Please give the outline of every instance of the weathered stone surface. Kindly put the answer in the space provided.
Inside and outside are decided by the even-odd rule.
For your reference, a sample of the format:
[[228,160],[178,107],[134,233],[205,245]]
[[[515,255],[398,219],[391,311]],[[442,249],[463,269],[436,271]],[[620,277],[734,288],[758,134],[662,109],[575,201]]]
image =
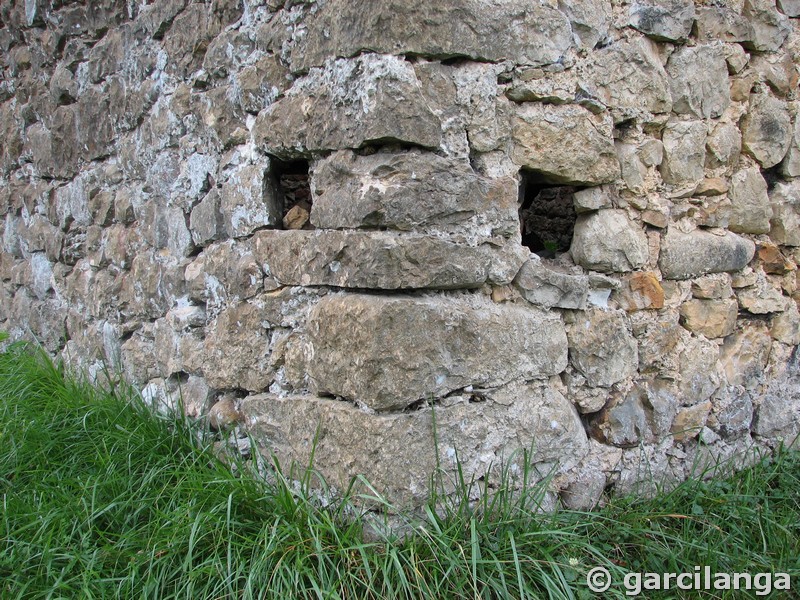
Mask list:
[[647,263],[649,255],[647,238],[641,227],[632,222],[623,210],[609,209],[580,215],[576,222],[570,252],[575,263],[589,269],[604,272],[624,272],[639,269]]
[[753,327],[739,331],[727,337],[721,349],[720,361],[729,386],[743,386],[751,391],[758,383],[764,372],[770,353],[772,341],[767,330]]
[[695,10],[694,3],[690,0],[670,0],[666,1],[646,0],[635,0],[629,9],[631,25],[635,28],[656,40],[680,42],[685,40],[689,35],[694,22]]
[[757,245],[757,257],[765,273],[776,275],[784,275],[789,272],[797,269],[797,265],[784,254],[780,250],[775,244],[764,242]]
[[[562,472],[574,466],[588,452],[588,442],[575,410],[562,394],[545,384],[514,385],[487,395],[486,401],[476,403],[460,402],[450,406],[435,408],[435,437],[433,411],[428,409],[392,414],[369,414],[346,402],[306,396],[282,397],[268,394],[247,397],[242,404],[247,429],[265,443],[269,452],[277,457],[285,473],[292,464],[305,469],[313,456],[315,468],[323,474],[327,484],[344,491],[356,475],[364,475],[376,491],[399,509],[406,510],[422,504],[428,497],[430,476],[438,466],[455,475],[455,455],[463,468],[479,476],[517,459],[522,449],[531,450],[530,464],[557,465],[557,471]],[[374,493],[357,487],[355,492]],[[456,481],[445,474],[443,481]]]
[[615,297],[618,306],[625,311],[632,311],[648,309],[660,309],[664,307],[664,290],[654,273],[648,272],[637,272],[625,277],[621,286]]
[[726,193],[729,191],[730,187],[726,180],[721,178],[706,178],[698,184],[694,192],[694,196],[718,196]]
[[567,345],[564,327],[559,318],[530,310],[507,305],[497,305],[485,300],[451,297],[411,297],[350,294],[327,296],[316,305],[309,316],[308,333],[314,359],[309,365],[309,374],[318,392],[332,394],[359,401],[376,410],[403,408],[420,400],[444,396],[452,391],[471,386],[478,388],[496,387],[518,378],[530,379],[547,377],[565,370],[567,359]]
[[738,314],[738,305],[735,299],[720,300],[704,299],[691,299],[680,306],[681,322],[684,327],[692,332],[701,334],[708,338],[718,338],[727,336],[734,331]]
[[762,52],[776,52],[784,41],[791,30],[791,24],[788,18],[776,10],[775,0],[745,0],[741,15],[753,26],[753,40],[746,40],[743,45],[747,48]]
[[788,151],[794,130],[791,125],[791,117],[785,102],[767,93],[752,94],[750,101],[748,112],[742,122],[742,146],[745,151],[758,161],[763,168],[770,168],[780,163]]
[[659,266],[665,279],[687,279],[709,273],[730,272],[739,270],[748,264],[755,254],[755,243],[732,233],[717,234],[699,230],[684,233],[674,228],[669,228],[662,242]]
[[729,298],[734,294],[731,285],[731,276],[726,273],[714,273],[716,274],[706,275],[698,278],[693,281],[691,286],[692,294],[695,298],[704,299],[720,299]]
[[797,105],[794,109],[795,114],[791,137],[786,155],[780,165],[781,174],[786,178],[792,178],[800,176],[800,119],[797,115]]
[[612,9],[611,2],[607,0],[561,0],[557,3],[559,9],[569,20],[576,46],[590,50],[596,47],[598,43],[607,39],[612,16]]
[[680,114],[687,114],[699,118],[716,118],[721,116],[730,103],[730,91],[728,83],[728,72],[722,47],[715,45],[700,45],[692,47],[682,47],[671,55],[667,67],[667,73],[670,79],[670,86],[673,103],[673,111]]
[[[261,228],[279,226],[281,218],[278,190],[274,179],[262,166],[248,165],[233,173],[220,191],[219,210],[228,235],[235,238],[249,235]],[[211,205],[204,208],[209,217],[203,231],[205,237],[212,233],[213,225],[211,219],[214,218],[213,196],[209,201]]]
[[741,134],[736,126],[732,123],[723,121],[717,124],[711,131],[706,140],[706,150],[705,165],[710,168],[725,167],[733,167],[738,161],[741,150]]
[[800,205],[800,182],[780,182],[768,193],[772,209],[772,215],[769,232],[770,238],[780,245],[796,247],[800,245],[800,215],[797,210]]
[[770,333],[773,339],[788,345],[796,345],[800,344],[800,313],[795,302],[790,302],[786,311],[778,314],[772,319]]
[[646,111],[652,113],[670,112],[672,104],[667,75],[653,45],[646,40],[635,40],[628,42],[617,42],[594,53],[593,62],[586,68],[585,79],[590,87],[596,87],[604,104],[614,109],[625,111]]
[[617,196],[616,189],[612,186],[597,186],[575,191],[573,194],[573,204],[577,214],[606,208],[611,208],[614,200]]
[[610,403],[590,420],[590,430],[593,436],[605,443],[624,448],[653,442],[669,429],[678,408],[678,403],[675,389],[663,380],[639,381],[629,393],[612,392]]
[[532,255],[529,260],[525,262],[514,280],[514,284],[524,298],[533,304],[545,308],[585,309],[589,290],[588,276],[565,273],[549,267],[537,255]]
[[401,153],[380,152],[369,156],[358,156],[348,150],[333,154],[315,165],[311,181],[314,199],[311,211],[311,221],[316,227],[326,229],[363,228],[426,232],[460,231],[465,227],[481,238],[498,237],[517,237],[519,230],[519,220],[517,214],[517,184],[512,178],[489,179],[476,174],[467,161],[413,151]]
[[418,55],[441,58],[464,56],[492,61],[513,60],[519,64],[540,65],[558,62],[571,45],[570,23],[558,10],[545,6],[534,6],[519,0],[492,4],[493,19],[486,18],[486,4],[476,0],[463,1],[447,0],[423,5],[405,0],[394,0],[389,3],[356,4],[346,0],[328,0],[308,21],[308,31],[302,45],[290,54],[293,71],[303,71],[313,66],[319,66],[330,56],[351,57],[366,49],[382,53]]
[[[397,141],[432,148],[438,147],[441,141],[441,123],[423,96],[413,66],[399,57],[369,54],[350,60],[328,61],[324,68],[315,68],[305,77],[299,80],[286,92],[285,96],[260,113],[255,124],[254,138],[265,150],[282,157],[291,157],[317,151],[360,147],[368,142]],[[315,102],[308,104],[308,97],[315,97]]]
[[[209,192],[191,211],[189,223],[189,228],[193,242],[197,245],[203,247],[214,241],[223,237],[226,231],[225,222],[220,207],[220,196],[217,190],[215,189]],[[231,198],[228,199],[230,204]]]
[[638,365],[638,350],[636,341],[630,332],[623,312],[591,309],[575,317],[575,322],[568,327],[570,357],[571,364],[586,378],[588,385],[607,387],[634,375]]
[[751,42],[755,35],[753,26],[746,17],[732,9],[724,6],[698,6],[696,10],[696,28],[699,40],[704,41],[743,42]]
[[595,185],[612,181],[619,175],[619,167],[608,124],[581,107],[572,105],[561,106],[526,103],[514,109],[511,125],[512,146],[511,159],[521,167],[534,170],[544,178],[555,183],[573,183],[587,185]]
[[683,121],[671,120],[665,127],[662,137],[664,148],[664,159],[660,166],[660,170],[663,180],[667,183],[680,186],[698,183],[704,176],[705,147],[707,134],[707,125],[701,121]]
[[681,442],[692,439],[698,436],[705,425],[712,406],[712,402],[706,401],[693,406],[680,410],[676,416],[671,429],[674,439]]
[[738,289],[736,293],[740,307],[753,314],[766,314],[780,312],[786,309],[791,300],[782,294],[781,290],[773,286],[761,270],[757,271],[756,281],[754,285]]
[[515,243],[488,243],[473,247],[436,237],[417,234],[396,234],[388,232],[369,232],[316,230],[312,231],[261,231],[255,235],[254,252],[267,273],[284,285],[327,285],[350,288],[403,289],[425,288],[448,289],[477,287],[486,282],[503,285],[511,282],[528,256],[527,249]]
[[766,181],[757,167],[752,167],[735,172],[731,180],[730,198],[732,202],[729,229],[739,233],[767,233],[770,229],[770,220],[772,216],[772,211],[768,194]]

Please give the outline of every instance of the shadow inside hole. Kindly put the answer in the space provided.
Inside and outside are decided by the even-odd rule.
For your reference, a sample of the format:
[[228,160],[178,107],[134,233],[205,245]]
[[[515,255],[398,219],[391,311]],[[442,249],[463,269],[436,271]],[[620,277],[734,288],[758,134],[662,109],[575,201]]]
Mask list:
[[535,171],[522,171],[519,194],[519,216],[521,229],[522,243],[533,252],[544,258],[554,258],[557,254],[569,251],[577,217],[574,207],[573,195],[580,187],[552,184]]

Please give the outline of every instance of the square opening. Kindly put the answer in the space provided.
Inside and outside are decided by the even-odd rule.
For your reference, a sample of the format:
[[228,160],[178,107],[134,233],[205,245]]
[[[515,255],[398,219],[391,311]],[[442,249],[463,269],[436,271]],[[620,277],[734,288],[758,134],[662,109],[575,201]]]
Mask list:
[[577,217],[574,206],[573,193],[579,189],[573,186],[557,185],[548,182],[536,171],[522,171],[520,174],[519,209],[522,243],[535,253],[544,258],[554,258],[557,254],[569,251]]

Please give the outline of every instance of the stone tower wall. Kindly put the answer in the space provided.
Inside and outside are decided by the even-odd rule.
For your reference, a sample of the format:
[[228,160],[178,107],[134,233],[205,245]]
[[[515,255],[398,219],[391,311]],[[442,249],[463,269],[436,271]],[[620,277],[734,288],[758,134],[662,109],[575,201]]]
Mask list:
[[457,459],[476,480],[528,450],[536,474],[553,474],[551,497],[573,507],[591,507],[606,489],[627,491],[688,476],[693,468],[729,459],[744,465],[755,450],[794,440],[800,429],[798,271],[800,256],[800,109],[797,92],[800,45],[800,1],[792,0],[701,1],[345,0],[96,1],[26,0],[2,3],[0,11],[0,229],[0,326],[94,373],[121,372],[150,398],[171,401],[180,393],[188,412],[232,420],[285,463],[310,459],[335,488],[362,473],[393,501],[409,507],[422,501],[436,465],[451,473]]

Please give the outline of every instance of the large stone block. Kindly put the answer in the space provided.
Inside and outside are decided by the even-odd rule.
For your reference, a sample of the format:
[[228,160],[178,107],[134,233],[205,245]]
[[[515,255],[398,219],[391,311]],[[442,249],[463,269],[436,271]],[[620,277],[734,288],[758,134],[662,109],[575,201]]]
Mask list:
[[582,107],[574,105],[551,105],[527,103],[515,108],[511,122],[512,147],[511,159],[521,167],[537,171],[544,179],[556,183],[572,183],[586,185],[594,185],[611,182],[619,176],[620,169],[609,125]]
[[630,6],[630,21],[632,26],[642,32],[656,40],[678,42],[686,40],[690,33],[694,22],[695,10],[694,3],[690,0],[637,0]]
[[666,183],[679,186],[697,184],[704,178],[705,147],[707,134],[707,125],[701,121],[684,121],[670,120],[663,131],[662,138],[664,146],[664,159],[660,166],[660,171],[663,179]]
[[279,197],[276,182],[263,166],[247,165],[233,173],[220,190],[219,211],[229,236],[234,238],[248,236],[258,229],[278,226],[281,219]]
[[574,467],[588,452],[588,441],[578,416],[571,404],[561,393],[546,384],[536,383],[511,385],[496,391],[487,391],[481,402],[469,402],[465,396],[451,405],[394,414],[370,414],[347,402],[308,396],[253,395],[242,401],[243,425],[278,460],[285,473],[290,473],[292,465],[304,470],[311,462],[334,490],[345,491],[356,476],[362,476],[372,485],[372,491],[356,480],[355,493],[381,494],[398,510],[407,510],[419,506],[429,498],[430,479],[438,467],[443,469],[444,492],[449,494],[456,479],[456,456],[467,478],[496,477],[498,468],[520,461],[524,451],[528,451],[531,464],[562,472]]
[[[520,64],[535,66],[559,62],[571,45],[573,36],[566,16],[551,7],[531,4],[523,0],[512,0],[492,4],[490,9],[480,0],[441,0],[437,2],[421,3],[405,0],[393,0],[389,2],[353,2],[349,0],[330,0],[320,6],[319,10],[307,20],[308,28],[304,41],[290,54],[293,71],[304,71],[311,67],[320,65],[330,56],[346,57],[353,56],[366,49],[376,52],[446,58],[461,56],[492,61],[512,60]],[[491,10],[493,18],[487,18],[487,9]]]
[[510,238],[519,236],[519,221],[517,211],[517,183],[511,178],[488,179],[475,173],[467,161],[414,151],[400,153],[382,152],[367,156],[359,156],[349,151],[339,151],[315,164],[311,180],[313,199],[311,221],[316,227],[326,229],[362,228],[425,232],[457,232],[484,238],[499,236]]
[[560,271],[545,265],[537,255],[532,254],[530,259],[525,262],[514,281],[514,284],[524,298],[533,304],[546,308],[554,307],[572,309],[585,309],[589,291],[589,278],[585,275],[577,275]]
[[299,231],[261,231],[254,236],[254,253],[266,272],[283,285],[323,285],[350,288],[375,289],[449,289],[478,287],[486,282],[502,285],[512,281],[528,255],[528,250],[517,243],[487,243],[477,246],[470,246],[429,235],[373,232],[325,230]]
[[721,116],[730,103],[730,87],[728,81],[728,72],[723,47],[715,45],[699,45],[692,47],[682,47],[671,55],[667,66],[673,103],[673,111],[680,114],[687,114],[700,118],[716,118]]
[[758,167],[751,167],[737,171],[732,177],[730,193],[731,203],[731,211],[729,225],[730,230],[739,233],[763,234],[770,232],[770,221],[772,214],[767,183]]
[[659,266],[665,279],[688,279],[709,273],[729,272],[741,270],[748,264],[755,254],[755,245],[752,241],[728,232],[718,234],[699,230],[685,233],[671,227],[662,240]]
[[624,313],[597,309],[593,309],[579,314],[568,329],[571,364],[586,378],[588,385],[595,386],[608,387],[634,375],[638,366],[638,347],[635,339],[629,330]]
[[793,131],[790,114],[786,102],[778,99],[768,93],[752,94],[750,101],[748,112],[742,122],[742,143],[744,151],[756,159],[763,168],[770,168],[781,162],[788,150],[792,139]]
[[578,264],[588,269],[605,272],[624,272],[639,269],[647,263],[649,256],[647,237],[641,227],[632,222],[624,211],[615,209],[608,209],[579,215],[575,225],[572,243],[570,250],[573,260]]
[[423,94],[412,64],[399,57],[369,54],[353,59],[343,59],[327,62],[324,68],[316,68],[293,85],[284,96],[258,115],[254,128],[254,136],[257,143],[267,151],[282,157],[290,157],[321,151],[360,147],[369,142],[395,141],[431,148],[439,147],[442,136],[440,123]]
[[330,394],[361,402],[376,410],[401,409],[420,400],[437,398],[463,388],[491,388],[519,379],[544,378],[564,371],[567,360],[567,341],[563,324],[558,317],[519,307],[494,304],[481,297],[416,297],[345,294],[324,297],[312,310],[308,323],[308,333],[313,360],[309,365],[309,375],[319,393]]

